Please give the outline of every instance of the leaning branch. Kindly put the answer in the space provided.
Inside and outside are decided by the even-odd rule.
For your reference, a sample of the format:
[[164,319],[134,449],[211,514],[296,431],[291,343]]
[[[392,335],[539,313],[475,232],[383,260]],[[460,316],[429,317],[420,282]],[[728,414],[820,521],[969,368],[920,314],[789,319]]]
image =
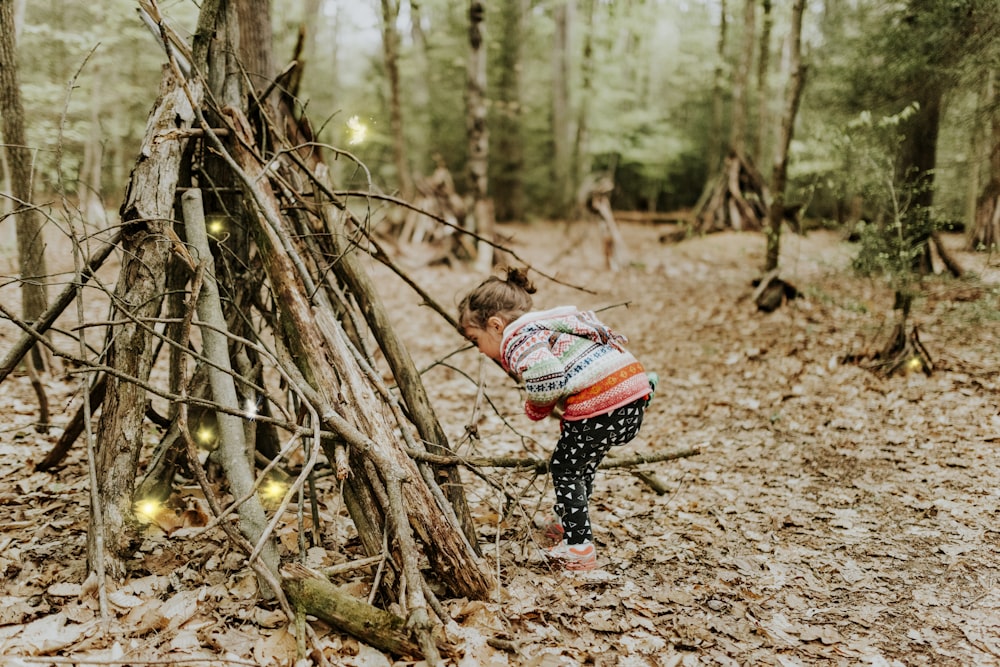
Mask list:
[[[529,469],[539,474],[547,472],[550,464],[546,459],[515,457],[478,457],[466,458],[455,456],[441,456],[417,451],[409,450],[408,453],[412,458],[441,466],[459,465],[471,468],[510,468]],[[600,469],[626,468],[694,456],[701,452],[696,448],[646,455],[637,455],[622,458],[612,457],[604,459],[599,466]]]
[[31,332],[26,332],[8,352],[0,364],[0,384],[13,371],[42,334],[46,332],[72,301],[78,290],[96,272],[117,246],[121,237],[121,233],[119,229],[106,242],[99,252],[91,259],[80,273],[80,281],[79,285],[74,282],[67,285],[50,307],[34,322]]

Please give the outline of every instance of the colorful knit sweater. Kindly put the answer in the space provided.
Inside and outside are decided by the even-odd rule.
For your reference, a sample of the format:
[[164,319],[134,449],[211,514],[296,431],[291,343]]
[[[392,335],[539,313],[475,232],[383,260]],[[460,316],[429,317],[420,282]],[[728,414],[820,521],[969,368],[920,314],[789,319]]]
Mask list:
[[502,367],[523,379],[527,393],[525,412],[533,421],[547,417],[557,405],[563,404],[563,419],[574,421],[606,413],[650,394],[650,384],[642,366],[623,346],[628,341],[625,337],[614,332],[599,320],[593,311],[579,311],[570,305],[545,311],[529,312],[505,327],[500,348]]

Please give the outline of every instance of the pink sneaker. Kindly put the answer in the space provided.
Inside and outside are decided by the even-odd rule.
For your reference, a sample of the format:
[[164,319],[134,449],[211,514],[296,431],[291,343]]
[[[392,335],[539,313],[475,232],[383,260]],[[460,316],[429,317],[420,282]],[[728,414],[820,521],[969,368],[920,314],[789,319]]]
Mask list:
[[590,541],[577,545],[570,545],[563,541],[557,545],[547,550],[546,554],[548,558],[561,564],[566,570],[577,571],[594,570],[597,566],[595,545]]

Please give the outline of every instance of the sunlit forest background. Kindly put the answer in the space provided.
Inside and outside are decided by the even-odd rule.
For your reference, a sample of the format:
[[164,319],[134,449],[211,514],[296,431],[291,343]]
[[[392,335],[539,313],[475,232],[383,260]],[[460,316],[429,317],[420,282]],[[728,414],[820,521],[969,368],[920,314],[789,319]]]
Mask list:
[[[768,175],[787,75],[784,41],[789,31],[786,3],[756,13],[754,62],[745,64],[743,3],[721,0],[538,1],[512,0],[487,7],[490,185],[499,221],[566,217],[581,182],[593,171],[612,170],[617,185],[611,201],[616,209],[671,211],[694,205],[730,136],[734,75],[747,64],[747,152]],[[914,84],[934,85],[943,91],[935,172],[937,214],[952,223],[969,222],[983,184],[988,180],[997,64],[996,7],[988,2],[888,2],[869,0],[824,0],[807,3],[802,38],[807,77],[790,154],[788,202],[806,203],[812,221],[844,221],[846,197],[860,189],[856,147],[848,140],[859,122],[893,119],[915,101]],[[137,152],[164,60],[162,49],[129,0],[95,0],[87,3],[46,0],[27,2],[17,45],[28,138],[35,155],[36,192],[66,192],[90,212],[116,210]],[[396,191],[401,183],[393,159],[380,7],[369,1],[274,0],[274,55],[280,71],[305,26],[303,104],[322,142],[351,151],[369,167],[378,189]],[[430,0],[398,6],[400,88],[407,163],[415,176],[430,174],[437,153],[454,175],[458,192],[467,192],[465,100],[468,6],[453,0]],[[160,7],[176,28],[193,30],[198,8],[191,1],[171,0]],[[365,185],[363,174],[339,160],[341,186]],[[347,124],[353,116],[365,129],[363,141]]]

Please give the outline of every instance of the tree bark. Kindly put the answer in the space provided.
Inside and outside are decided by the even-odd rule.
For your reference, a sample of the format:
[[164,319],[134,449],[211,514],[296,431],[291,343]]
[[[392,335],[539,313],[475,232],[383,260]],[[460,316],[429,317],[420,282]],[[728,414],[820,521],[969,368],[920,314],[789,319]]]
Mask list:
[[[197,312],[202,325],[201,334],[204,355],[211,363],[207,371],[214,401],[221,406],[240,411],[241,403],[237,395],[229,353],[228,338],[223,332],[227,330],[227,324],[223,314],[214,262],[208,238],[200,189],[188,189],[181,197],[187,239],[203,269],[204,280],[197,301]],[[219,445],[216,451],[234,499],[248,497],[238,508],[241,532],[251,544],[257,545],[263,536],[267,521],[260,499],[254,492],[253,448],[248,448],[245,436],[243,420],[227,412],[216,411]],[[273,574],[278,575],[279,560],[276,545],[269,538],[261,553],[263,563]],[[265,581],[259,581],[268,598],[272,594]]]
[[755,41],[755,8],[757,0],[744,0],[742,55],[737,64],[735,70],[732,89],[732,114],[730,138],[730,150],[742,155],[746,154],[748,114],[748,97],[747,92],[752,64]]
[[402,198],[408,200],[413,196],[414,187],[407,154],[402,105],[402,95],[399,71],[399,35],[396,25],[399,13],[399,0],[381,0],[383,54],[389,86],[390,124],[392,134],[394,163],[396,168],[398,184]]
[[768,212],[766,256],[763,270],[765,274],[779,267],[781,230],[785,217],[785,194],[787,175],[788,155],[805,80],[806,70],[801,61],[801,36],[802,18],[806,0],[795,0],[792,10],[791,28],[788,39],[789,47],[789,79],[786,91],[785,107],[782,116],[779,140],[776,148],[772,174],[771,191],[772,199]]
[[234,0],[239,26],[239,61],[242,65],[253,89],[258,92],[270,88],[276,73],[272,47],[273,43],[271,19],[272,15],[272,0]]
[[469,53],[467,77],[467,125],[469,152],[468,167],[473,199],[473,215],[476,233],[481,237],[477,245],[477,270],[487,272],[493,266],[494,210],[488,194],[489,146],[488,111],[486,101],[487,71],[487,47],[485,31],[485,6],[481,0],[471,0],[469,7]]
[[[328,581],[319,577],[303,567],[296,564],[285,569],[284,585],[292,602],[337,629],[361,640],[379,650],[400,658],[415,658],[421,655],[420,648],[411,636],[405,619],[367,604],[344,593]],[[454,654],[453,649],[441,643],[442,652]]]
[[[446,435],[431,406],[418,370],[405,346],[393,330],[386,311],[372,280],[360,264],[356,247],[347,244],[348,236],[343,229],[335,229],[331,235],[336,256],[340,258],[333,266],[335,272],[352,292],[389,365],[416,429],[432,454],[446,454],[451,452]],[[477,533],[466,498],[461,478],[456,469],[446,469],[439,474],[438,479],[453,508],[461,529],[475,552],[479,554]],[[326,216],[332,230],[331,216]]]
[[496,117],[496,129],[492,134],[495,139],[494,175],[492,181],[496,204],[495,211],[496,219],[504,221],[523,220],[525,213],[525,196],[523,180],[524,160],[524,140],[522,133],[521,73],[525,18],[527,13],[527,0],[513,0],[502,4],[501,15],[501,36],[503,46],[500,52]]
[[749,149],[751,155],[761,156],[765,155],[769,144],[768,138],[770,125],[768,79],[770,63],[770,43],[773,24],[772,9],[772,0],[762,0],[763,18],[758,52],[757,85],[757,130],[752,137],[752,142]]
[[709,158],[709,171],[710,175],[702,197],[706,196],[721,166],[726,151],[723,141],[724,107],[723,100],[727,34],[727,0],[720,0],[720,15],[719,30],[716,48],[716,64],[715,68],[712,95],[712,116],[711,131],[712,143]]
[[584,4],[583,30],[584,30],[581,60],[581,71],[580,102],[577,115],[576,136],[573,144],[572,161],[575,166],[573,177],[574,190],[578,189],[591,169],[591,162],[588,150],[590,118],[590,104],[593,94],[594,50],[593,44],[595,26],[594,22],[595,6],[595,0],[583,0]]
[[552,160],[554,203],[554,215],[560,218],[565,217],[569,210],[573,195],[570,179],[571,168],[570,159],[570,41],[571,19],[573,0],[556,0],[553,5],[554,34],[552,48],[552,119],[553,155]]
[[[16,213],[15,224],[22,297],[21,310],[25,322],[33,322],[46,310],[48,298],[44,235],[40,217],[33,204],[33,161],[26,134],[24,112],[20,89],[15,29],[14,0],[0,0],[0,106],[7,163],[10,172],[11,188]],[[35,347],[33,361],[35,369],[41,369],[43,364],[41,355]]]
[[992,104],[994,110],[989,115],[990,130],[988,172],[988,179],[982,191],[976,199],[975,211],[966,243],[967,250],[991,249],[1000,245],[1000,111],[996,111],[996,105],[1000,100],[1000,89],[996,72],[990,72],[987,98]]
[[[169,133],[190,128],[195,116],[191,103],[172,75],[165,71],[159,99],[148,121],[146,134],[121,210],[123,259],[115,294],[118,314],[110,319],[122,321],[112,327],[107,363],[127,376],[144,381],[149,377],[154,349],[152,333],[139,324],[157,316],[163,296],[166,271],[172,245],[168,235],[174,216],[174,201],[185,140],[164,138]],[[98,488],[104,524],[105,563],[108,574],[119,578],[125,575],[125,564],[137,536],[132,503],[138,457],[142,444],[142,426],[146,404],[146,392],[136,384],[110,376],[97,434]],[[88,563],[96,563],[95,534],[88,534]],[[200,104],[201,89],[192,84],[193,103]]]

